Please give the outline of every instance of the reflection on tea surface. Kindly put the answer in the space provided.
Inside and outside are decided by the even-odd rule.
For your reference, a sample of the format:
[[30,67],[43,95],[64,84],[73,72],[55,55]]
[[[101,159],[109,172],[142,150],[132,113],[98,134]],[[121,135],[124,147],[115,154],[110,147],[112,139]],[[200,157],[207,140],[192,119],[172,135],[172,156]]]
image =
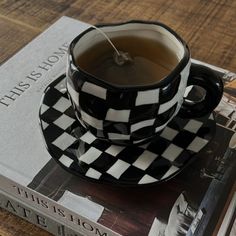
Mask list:
[[131,61],[122,65],[118,65],[114,60],[114,50],[109,43],[105,40],[91,47],[76,59],[76,65],[85,71],[97,77],[98,78],[113,84],[129,86],[130,85],[143,85],[154,84],[161,80],[171,72],[175,68],[178,63],[178,59],[175,53],[162,44],[151,39],[128,36],[126,37],[118,37],[111,40],[119,51],[128,52],[132,59]]

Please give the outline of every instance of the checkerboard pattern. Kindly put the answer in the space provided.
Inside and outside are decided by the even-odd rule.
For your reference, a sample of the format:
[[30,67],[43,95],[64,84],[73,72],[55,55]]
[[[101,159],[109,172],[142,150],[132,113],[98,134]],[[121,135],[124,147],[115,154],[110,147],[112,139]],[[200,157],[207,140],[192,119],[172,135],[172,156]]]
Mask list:
[[98,85],[87,80],[82,73],[78,73],[77,69],[73,70],[72,64],[69,64],[72,71],[67,80],[67,86],[70,98],[76,111],[76,115],[81,122],[83,126],[88,127],[93,134],[99,138],[105,138],[110,140],[119,144],[136,144],[141,143],[146,139],[153,136],[162,130],[166,125],[178,112],[182,104],[189,71],[190,63],[188,63],[186,67],[167,85],[160,86],[159,88],[141,89],[121,89],[121,90],[109,88],[104,85]]
[[198,152],[210,141],[214,133],[215,123],[212,113],[210,116],[196,119],[186,119],[174,118],[161,133],[161,134],[150,142],[140,146],[119,146],[96,138],[92,133],[87,131],[77,120],[66,92],[64,75],[55,81],[46,90],[42,102],[40,110],[40,120],[42,132],[49,152],[56,161],[66,169],[74,174],[102,182],[126,185],[139,185],[160,182],[169,179],[185,167],[194,156]]

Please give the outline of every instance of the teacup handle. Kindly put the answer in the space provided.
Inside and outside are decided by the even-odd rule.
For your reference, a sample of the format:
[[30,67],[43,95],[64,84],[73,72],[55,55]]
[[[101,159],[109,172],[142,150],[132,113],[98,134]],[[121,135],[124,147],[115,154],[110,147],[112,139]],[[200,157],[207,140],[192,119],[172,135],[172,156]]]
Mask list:
[[179,112],[179,116],[183,118],[194,118],[203,116],[213,111],[220,101],[222,97],[223,91],[223,83],[221,79],[214,72],[214,71],[209,68],[205,66],[194,64],[192,64],[190,70],[187,86],[196,85],[203,88],[206,92],[205,93],[205,97],[200,101],[194,102],[196,101],[189,101],[185,99]]

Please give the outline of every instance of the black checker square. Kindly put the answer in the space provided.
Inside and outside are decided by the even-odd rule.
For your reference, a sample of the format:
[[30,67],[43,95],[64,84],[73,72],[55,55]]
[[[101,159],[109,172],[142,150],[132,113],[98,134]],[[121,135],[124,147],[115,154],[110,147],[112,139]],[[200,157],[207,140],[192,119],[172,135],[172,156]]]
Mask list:
[[78,162],[74,162],[70,165],[70,169],[75,173],[82,173],[80,174],[86,175],[87,172],[90,167],[91,166],[83,162],[79,162],[79,165]]
[[51,123],[58,119],[59,117],[63,115],[63,113],[61,113],[61,112],[57,110],[52,107],[49,108],[49,109],[44,112],[41,116],[41,119],[46,122],[50,124]]
[[154,128],[150,128],[150,126],[144,127],[136,131],[131,134],[131,139],[135,141],[137,141],[147,138],[145,137],[150,137],[154,135],[155,135],[155,128],[152,124],[151,126]]
[[[184,129],[189,120],[175,117],[167,126],[176,130],[177,134],[167,130],[163,136],[156,135],[150,142],[139,146],[135,145],[127,146],[117,146],[109,142],[94,137],[91,133],[104,138],[103,130],[97,134],[97,129],[90,127],[92,131],[88,132],[75,117],[72,106],[68,107],[67,94],[61,93],[53,87],[62,81],[63,77],[60,77],[45,90],[45,95],[42,101],[40,112],[41,129],[49,152],[54,159],[67,170],[76,175],[104,183],[119,184],[129,186],[143,185],[151,183],[159,183],[173,176],[187,165],[190,161],[194,159],[195,154],[194,148],[188,151],[188,145],[194,140],[199,140],[198,137],[207,140],[202,144],[206,145],[212,138],[215,130],[215,120],[206,116],[195,120],[203,122],[197,133],[193,133]],[[136,97],[129,100],[125,91],[123,96],[116,98],[113,93],[106,96],[113,97],[114,101],[123,100],[128,107],[134,106]],[[65,123],[69,121],[68,116],[76,120],[68,126],[66,125],[59,128],[54,122],[59,118],[65,118]],[[111,127],[108,120],[104,127],[105,129],[109,128],[112,133],[128,133],[128,130]],[[89,155],[89,149],[93,156],[87,156],[89,162],[80,161],[80,157],[84,154]],[[149,108],[149,115],[158,108],[148,105],[140,105],[139,108],[144,106]],[[175,153],[175,157],[173,161],[168,160],[173,153],[173,150],[182,150],[178,153]],[[174,110],[169,110],[162,116],[171,116]],[[131,113],[131,120],[135,122],[135,116],[139,113]],[[142,116],[147,120],[147,113]],[[63,138],[66,138],[66,142],[62,143]],[[120,109],[117,107],[111,107],[114,109]]]
[[104,122],[103,120],[103,128],[105,133],[114,133],[125,134],[129,134],[130,130],[130,125],[128,123],[124,122],[117,122],[111,121],[113,122],[105,120]]
[[111,144],[107,141],[103,140],[105,141],[100,141],[102,140],[95,139],[91,144],[92,146],[99,150],[103,152],[109,148]]
[[136,106],[134,110],[133,108],[130,113],[129,120],[130,124],[134,124],[138,122],[152,119],[156,118],[157,115],[156,115],[159,108],[159,104],[148,104],[144,105]]
[[90,166],[96,170],[100,170],[98,171],[104,173],[117,161],[117,158],[111,155],[106,153],[102,153]]
[[52,143],[65,132],[65,131],[56,125],[52,123],[44,130],[44,135],[45,137],[47,142]]
[[167,125],[171,128],[179,131],[183,129],[183,127],[185,127],[189,121],[189,119],[181,119],[179,116],[178,118],[178,113],[177,116]]
[[63,93],[59,92],[58,90],[54,88],[50,88],[50,93],[46,93],[45,96],[44,101],[45,99],[45,103],[44,104],[50,107],[52,107],[58,102],[61,97],[63,97]]
[[84,92],[80,92],[79,98],[79,102],[81,109],[82,110],[91,116],[95,118],[100,120],[104,120],[109,107],[105,105],[104,101],[100,98],[89,94]]
[[209,141],[211,139],[210,130],[213,128],[211,127],[202,126],[198,131],[196,134],[198,134],[196,135],[204,139]]
[[164,176],[171,167],[172,165],[170,161],[164,158],[160,157],[159,157],[146,169],[146,173],[151,176],[159,180]]
[[132,146],[128,146],[122,150],[116,157],[119,159],[124,161],[130,164],[134,163],[138,158],[144,151],[144,149],[139,147]]
[[166,111],[160,114],[158,114],[158,116],[156,118],[154,125],[155,127],[159,127],[165,124],[166,122],[166,121],[170,120],[170,119],[173,115],[175,113],[177,106],[177,102],[175,105],[170,108]]
[[48,144],[48,145],[50,148],[50,152],[52,152],[54,156],[55,159],[58,160],[60,159],[63,154],[61,150],[61,149],[56,146],[52,144]]
[[170,144],[170,141],[167,140],[161,137],[158,137],[148,145],[146,149],[149,151],[154,153],[160,155],[165,151]]
[[64,114],[74,119],[76,119],[75,114],[75,112],[72,106],[69,107],[69,108],[65,110]]
[[140,169],[136,167],[131,165],[127,170],[123,173],[122,174],[119,179],[121,180],[119,181],[126,183],[124,182],[129,182],[135,184],[141,180],[143,178],[144,174],[143,170]]
[[172,141],[173,145],[174,143],[175,145],[185,149],[186,148],[187,148],[192,141],[193,141],[196,136],[195,134],[186,130],[181,130],[175,137]]
[[103,173],[99,179],[100,182],[103,182],[113,184],[113,183],[118,181],[118,179],[109,174],[105,172],[106,173]]
[[181,77],[180,75],[178,76],[169,84],[165,87],[160,89],[159,96],[159,101],[161,104],[165,103],[169,101],[175,96],[178,91],[180,83]]
[[124,90],[122,93],[119,91],[111,90],[113,91],[107,90],[107,94],[106,99],[109,107],[113,109],[120,109],[120,104],[122,104],[122,109],[130,109],[130,107],[134,107],[137,95],[133,91],[132,93],[132,97],[130,93]]

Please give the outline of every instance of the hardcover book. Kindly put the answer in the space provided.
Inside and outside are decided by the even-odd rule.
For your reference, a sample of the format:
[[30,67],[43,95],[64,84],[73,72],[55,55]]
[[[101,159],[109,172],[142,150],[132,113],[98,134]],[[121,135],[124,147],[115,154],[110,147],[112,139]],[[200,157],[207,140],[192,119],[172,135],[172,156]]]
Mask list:
[[63,236],[82,236],[79,233],[60,223],[51,217],[47,216],[36,209],[32,206],[30,206],[23,202],[18,198],[12,196],[0,190],[0,207],[16,215],[29,222],[34,224],[39,227],[45,230],[54,235]]
[[[120,235],[129,235],[133,236],[142,235],[154,236],[191,235],[211,235],[216,232],[216,228],[230,192],[235,181],[236,153],[236,74],[207,64],[222,78],[225,87],[223,97],[215,111],[204,120],[195,120],[181,121],[185,126],[184,132],[178,130],[178,135],[187,139],[191,136],[191,155],[177,156],[172,167],[165,170],[164,166],[156,166],[161,175],[160,180],[168,175],[172,177],[164,181],[155,182],[157,178],[152,171],[142,173],[141,177],[131,185],[103,182],[100,174],[93,168],[88,168],[87,176],[75,175],[62,168],[59,162],[68,167],[74,164],[72,160],[63,154],[68,146],[75,154],[79,147],[74,144],[75,138],[68,135],[68,127],[73,126],[74,118],[68,111],[70,104],[66,96],[64,83],[65,79],[67,49],[71,40],[90,25],[67,17],[63,17],[36,38],[0,67],[1,78],[0,83],[0,112],[1,116],[0,137],[1,148],[0,161],[0,190],[3,195],[14,200],[12,205],[15,209],[14,201],[18,201],[22,204],[35,212],[34,216],[39,214],[71,229],[63,235],[101,235],[105,236]],[[162,136],[170,146],[170,134],[176,133],[171,126]],[[121,176],[111,175],[112,171],[106,173],[106,178],[120,180],[122,176],[130,174],[125,170]],[[118,157],[114,154],[114,150],[109,146],[104,150],[107,158]],[[233,229],[232,223],[229,227],[221,228],[221,235],[225,235]],[[82,143],[86,154],[88,145],[98,145],[89,143],[85,135]],[[45,114],[52,114],[56,117],[52,125]],[[177,168],[181,169],[174,177],[170,172]],[[140,167],[138,163],[140,155],[134,161],[140,173]],[[190,128],[195,130],[191,135],[185,136]],[[67,142],[60,143],[62,135],[66,137]],[[48,231],[60,235],[57,226],[55,230]],[[188,163],[183,171],[180,167],[184,162]],[[231,214],[230,223],[235,219],[235,214]],[[201,144],[194,144],[194,140],[201,140]],[[48,142],[54,143],[49,150]],[[5,199],[2,208],[7,208]],[[54,101],[48,103],[47,97]],[[53,154],[59,155],[58,161]],[[193,60],[193,63],[203,63]],[[189,92],[194,94],[194,88]],[[125,152],[120,147],[119,152]],[[67,146],[63,148],[58,144]],[[63,102],[64,108],[60,106]]]

